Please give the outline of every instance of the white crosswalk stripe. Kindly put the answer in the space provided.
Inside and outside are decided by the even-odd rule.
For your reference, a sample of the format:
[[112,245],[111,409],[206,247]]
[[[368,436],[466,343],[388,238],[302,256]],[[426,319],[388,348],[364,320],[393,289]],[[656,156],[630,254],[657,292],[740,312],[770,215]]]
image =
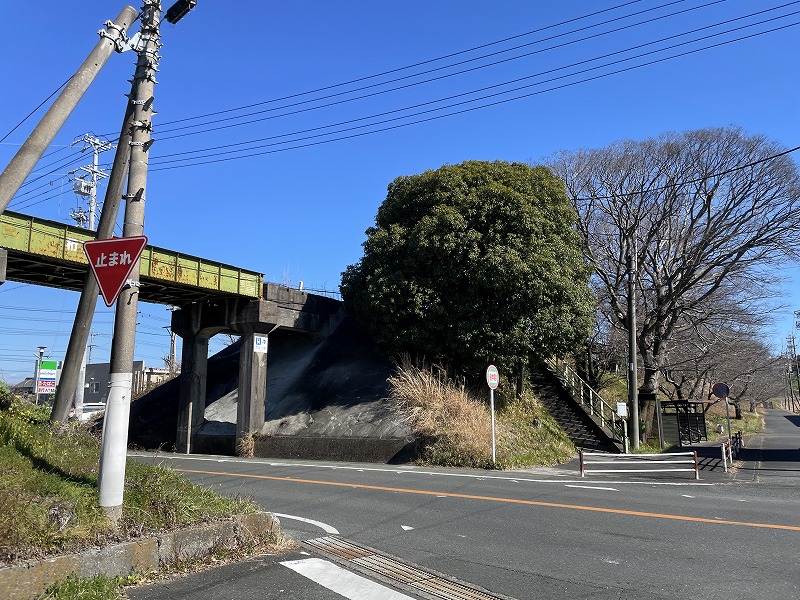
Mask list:
[[280,562],[282,565],[350,600],[413,600],[412,598],[342,568],[326,560],[315,558]]

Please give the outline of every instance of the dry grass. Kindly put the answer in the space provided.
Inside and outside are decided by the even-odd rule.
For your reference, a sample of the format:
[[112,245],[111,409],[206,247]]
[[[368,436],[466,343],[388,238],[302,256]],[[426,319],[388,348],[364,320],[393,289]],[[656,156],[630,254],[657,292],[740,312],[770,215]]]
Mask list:
[[496,463],[491,462],[491,417],[487,399],[480,399],[463,385],[453,382],[442,367],[418,367],[405,357],[397,367],[397,374],[389,380],[391,392],[390,396],[402,414],[406,415],[413,433],[420,439],[419,458],[422,463],[449,466],[488,468],[507,468],[552,465],[567,461],[575,455],[575,449],[568,437],[537,400],[527,393],[520,399],[514,398],[513,386],[501,387],[496,391]]
[[421,439],[420,458],[425,463],[453,466],[489,467],[491,462],[491,425],[490,416],[484,404],[473,397],[463,385],[457,385],[449,379],[445,370],[441,367],[417,368],[408,358],[404,358],[397,367],[397,374],[389,379],[390,397],[396,404],[401,414],[406,415],[413,433]]
[[237,456],[250,458],[254,458],[255,444],[255,432],[246,432],[239,441],[236,448]]

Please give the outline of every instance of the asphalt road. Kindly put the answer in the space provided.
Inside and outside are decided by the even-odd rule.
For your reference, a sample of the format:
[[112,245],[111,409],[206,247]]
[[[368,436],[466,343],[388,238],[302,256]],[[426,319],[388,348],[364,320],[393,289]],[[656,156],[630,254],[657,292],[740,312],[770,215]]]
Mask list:
[[[348,540],[423,569],[478,586],[498,596],[525,599],[637,599],[800,598],[800,573],[795,563],[800,545],[800,501],[797,485],[800,474],[800,422],[789,414],[774,410],[768,415],[767,434],[759,437],[747,460],[734,472],[694,481],[689,473],[638,477],[605,474],[580,480],[575,470],[551,469],[504,472],[414,468],[374,465],[170,455],[137,455],[142,460],[162,462],[185,473],[193,481],[227,495],[250,495],[265,509],[279,514],[283,529],[300,541],[330,536]],[[363,575],[370,572],[305,547],[306,554],[262,558],[191,577],[129,592],[131,599],[199,597],[206,598],[372,598],[365,595],[332,592],[282,563],[319,557]],[[370,575],[388,588],[374,598],[389,598],[388,586],[411,598],[431,597]]]

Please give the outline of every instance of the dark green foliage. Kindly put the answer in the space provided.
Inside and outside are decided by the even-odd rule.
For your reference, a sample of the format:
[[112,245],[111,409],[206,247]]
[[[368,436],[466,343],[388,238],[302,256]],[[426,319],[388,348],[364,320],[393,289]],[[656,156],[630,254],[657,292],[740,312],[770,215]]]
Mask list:
[[414,176],[401,177],[392,182],[372,228],[368,229],[363,259],[343,272],[342,293],[348,310],[391,352],[406,352],[445,362],[461,372],[474,374],[493,361],[508,373],[532,357],[570,352],[588,336],[595,303],[588,286],[590,271],[582,256],[574,225],[576,217],[561,182],[547,168],[515,163],[471,161]]

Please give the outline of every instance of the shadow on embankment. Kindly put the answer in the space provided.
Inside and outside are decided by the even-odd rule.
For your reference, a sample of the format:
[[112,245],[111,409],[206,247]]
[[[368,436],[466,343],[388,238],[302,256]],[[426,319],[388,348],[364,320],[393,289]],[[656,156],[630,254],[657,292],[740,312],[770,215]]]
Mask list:
[[[386,356],[351,318],[346,317],[328,338],[319,339],[280,328],[270,335],[265,406],[266,422],[256,443],[255,455],[263,457],[350,460],[386,462],[407,459],[413,446],[410,430],[394,411],[389,401],[387,379],[392,375],[392,364]],[[240,342],[236,342],[208,359],[205,420],[194,442],[193,453],[233,455],[237,412]],[[173,450],[176,440],[180,376],[131,403],[129,445],[140,448]]]

